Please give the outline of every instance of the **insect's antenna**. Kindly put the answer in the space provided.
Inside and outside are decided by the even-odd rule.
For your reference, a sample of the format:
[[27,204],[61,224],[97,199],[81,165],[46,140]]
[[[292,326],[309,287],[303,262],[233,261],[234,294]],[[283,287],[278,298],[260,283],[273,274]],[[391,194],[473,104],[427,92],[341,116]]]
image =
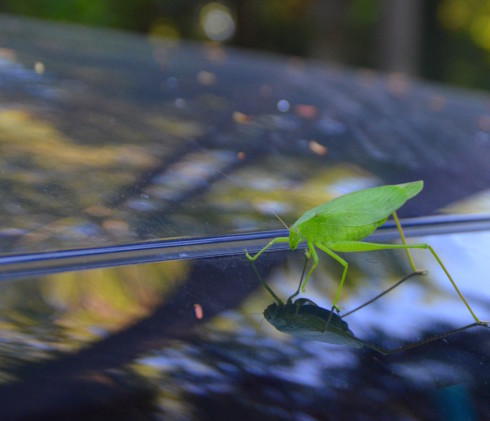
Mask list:
[[258,272],[256,267],[253,261],[251,261],[251,264],[257,276],[263,285],[265,289],[269,292],[276,302],[277,304],[282,305],[283,305],[283,303],[280,299],[274,292],[267,284],[262,278]]
[[416,271],[411,273],[403,278],[399,281],[373,298],[369,300],[361,305],[346,313],[341,316],[341,318],[343,318],[367,306],[377,300],[397,287],[412,277],[418,275],[422,275],[426,274],[426,271],[420,270],[421,271]]
[[272,211],[272,212],[276,217],[283,225],[288,231],[289,229],[289,227],[287,225],[280,217],[275,211]]

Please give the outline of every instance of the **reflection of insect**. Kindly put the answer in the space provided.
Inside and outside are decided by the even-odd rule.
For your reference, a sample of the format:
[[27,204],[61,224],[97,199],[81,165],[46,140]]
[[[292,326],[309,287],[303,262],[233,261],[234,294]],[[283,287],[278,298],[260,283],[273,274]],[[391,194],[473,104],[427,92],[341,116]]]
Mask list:
[[367,302],[350,311],[342,316],[319,306],[311,300],[306,298],[292,299],[299,293],[305,270],[307,261],[306,261],[297,291],[289,297],[285,305],[260,276],[253,263],[253,267],[263,285],[274,299],[275,303],[270,304],[264,311],[264,318],[279,331],[304,339],[333,344],[345,345],[358,348],[365,346],[383,354],[389,354],[410,349],[470,328],[480,324],[475,323],[441,334],[437,335],[391,350],[385,349],[356,337],[343,318],[370,304],[389,292],[411,277],[424,274],[424,270],[413,272],[403,278],[394,285]]
[[[333,304],[332,310],[337,308],[337,304],[344,281],[347,273],[348,263],[334,252],[359,252],[390,249],[405,249],[407,253],[413,272],[417,271],[408,249],[428,249],[432,254],[446,274],[457,293],[468,309],[477,324],[488,325],[488,322],[480,321],[473,311],[433,248],[427,244],[407,244],[397,216],[395,211],[401,207],[406,201],[419,193],[423,187],[423,180],[403,184],[382,186],[358,191],[337,198],[305,212],[289,229],[289,237],[278,237],[272,240],[253,257],[245,250],[247,258],[251,261],[255,260],[266,250],[274,244],[288,242],[291,249],[295,250],[301,241],[307,241],[308,255],[313,257],[314,263],[302,285],[303,293],[310,277],[318,264],[318,258],[315,247],[320,249],[340,263],[344,268],[342,277]],[[392,213],[401,237],[403,244],[387,244],[371,243],[360,241],[369,235],[385,222]]]

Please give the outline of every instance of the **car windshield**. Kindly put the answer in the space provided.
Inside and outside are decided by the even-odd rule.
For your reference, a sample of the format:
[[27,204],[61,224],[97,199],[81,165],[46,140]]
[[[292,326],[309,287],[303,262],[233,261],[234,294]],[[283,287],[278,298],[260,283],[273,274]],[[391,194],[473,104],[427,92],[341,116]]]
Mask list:
[[[0,401],[7,417],[85,414],[129,415],[162,414],[170,419],[204,419],[235,413],[254,419],[360,419],[362,413],[369,419],[447,419],[452,410],[457,419],[483,419],[489,411],[490,330],[477,325],[448,336],[444,334],[490,318],[488,263],[490,244],[490,96],[419,82],[397,74],[383,75],[283,57],[269,57],[215,45],[158,40],[129,34],[0,16],[0,281],[0,361]],[[332,307],[343,272],[342,264],[318,249],[319,263],[304,292],[295,297],[306,261],[304,244],[292,252],[285,241],[250,264],[243,249],[255,254],[273,238],[289,236],[288,229],[305,211],[348,193],[377,186],[424,180],[424,189],[397,211],[410,244],[430,244],[457,283],[456,289],[430,250],[413,250],[414,269],[403,250],[339,253],[350,266],[336,312]],[[390,243],[401,239],[394,221],[390,220],[370,236],[371,242]],[[346,314],[409,275],[415,269],[429,270],[427,275],[418,274],[359,311]],[[379,352],[414,345],[412,349],[386,356]],[[418,342],[442,335],[440,339],[418,346]],[[292,309],[288,319],[276,307]],[[332,322],[341,329],[326,332]]]

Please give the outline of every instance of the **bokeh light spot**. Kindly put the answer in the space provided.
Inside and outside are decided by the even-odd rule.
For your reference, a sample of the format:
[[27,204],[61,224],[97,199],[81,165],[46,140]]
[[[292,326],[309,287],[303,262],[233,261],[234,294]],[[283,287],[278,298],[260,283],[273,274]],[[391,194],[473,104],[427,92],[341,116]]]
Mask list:
[[235,34],[235,21],[229,8],[223,4],[215,2],[212,2],[205,5],[200,11],[199,20],[201,26],[206,36],[213,41],[222,42],[229,40]]

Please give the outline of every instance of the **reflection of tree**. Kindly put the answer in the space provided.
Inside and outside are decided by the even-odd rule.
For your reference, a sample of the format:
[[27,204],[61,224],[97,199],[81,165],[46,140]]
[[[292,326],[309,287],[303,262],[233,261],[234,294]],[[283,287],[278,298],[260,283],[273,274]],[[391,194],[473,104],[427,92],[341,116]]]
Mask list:
[[164,265],[145,265],[76,272],[69,272],[50,277],[20,281],[10,284],[2,284],[1,292],[0,307],[4,309],[0,318],[0,330],[3,340],[0,346],[0,367],[4,375],[14,372],[14,368],[27,362],[40,361],[51,358],[55,354],[66,352],[74,352],[85,346],[133,324],[138,320],[148,316],[186,277],[187,266],[182,262],[170,262]]
[[[52,416],[59,413],[68,416],[79,413],[85,416],[109,414],[131,405],[140,409],[139,415],[160,411],[166,414],[198,414],[201,420],[221,414],[247,414],[256,419],[287,418],[291,414],[303,414],[320,419],[354,418],[361,413],[367,417],[393,419],[401,412],[418,419],[435,419],[440,409],[435,402],[444,398],[445,389],[459,383],[469,393],[477,411],[484,415],[488,407],[489,395],[485,383],[488,378],[490,357],[484,345],[488,338],[488,331],[484,329],[470,331],[406,352],[384,357],[367,349],[355,350],[281,336],[274,340],[269,336],[263,336],[246,324],[235,323],[236,332],[218,329],[219,325],[196,320],[193,307],[197,301],[202,304],[206,321],[228,309],[235,309],[252,290],[260,286],[246,259],[196,260],[185,283],[150,315],[72,354],[59,354],[51,361],[27,364],[12,368],[11,374],[20,378],[19,383],[4,384],[0,389],[0,402],[3,419],[18,418],[19,414]],[[413,334],[427,336],[451,326],[435,326]],[[365,340],[383,344],[386,337],[374,333]],[[270,265],[257,268],[267,278]]]
[[[193,335],[188,330],[196,324],[193,306],[197,297],[203,294],[203,289],[212,298],[231,308],[238,304],[244,296],[257,285],[257,280],[249,281],[237,278],[230,278],[230,270],[242,273],[248,264],[244,260],[225,265],[218,272],[216,263],[209,261],[199,261],[192,269],[185,287],[178,290],[175,295],[158,308],[148,317],[73,354],[63,354],[50,361],[30,364],[12,368],[11,374],[21,379],[19,383],[7,384],[0,388],[0,398],[3,419],[18,418],[19,413],[28,417],[36,414],[43,414],[74,409],[94,406],[98,408],[108,400],[114,399],[115,405],[119,401],[122,386],[111,381],[111,369],[124,367],[140,354],[160,346],[164,346],[171,338],[188,338]],[[212,317],[224,308],[211,305],[206,308],[206,317]],[[107,378],[103,373],[108,370]],[[229,287],[223,289],[223,283]]]
[[[487,332],[472,332],[405,353],[386,358],[370,350],[354,351],[326,346],[312,347],[312,342],[302,341],[272,343],[268,340],[250,340],[248,347],[241,336],[226,336],[212,342],[203,338],[187,341],[184,352],[177,347],[158,351],[152,356],[164,360],[172,353],[174,360],[191,361],[197,355],[206,368],[198,368],[193,364],[165,365],[159,377],[153,376],[160,389],[160,402],[165,402],[166,391],[179,392],[187,411],[198,413],[201,419],[210,419],[215,416],[239,413],[254,419],[292,419],[291,414],[301,414],[318,419],[357,419],[361,413],[367,419],[397,419],[401,412],[415,419],[443,419],[447,408],[438,401],[448,399],[445,390],[457,384],[471,396],[472,405],[469,409],[483,415],[488,408],[488,391],[485,385],[489,370],[478,371],[479,360],[489,361],[489,355],[482,356],[480,345]],[[200,385],[193,389],[187,385]]]

